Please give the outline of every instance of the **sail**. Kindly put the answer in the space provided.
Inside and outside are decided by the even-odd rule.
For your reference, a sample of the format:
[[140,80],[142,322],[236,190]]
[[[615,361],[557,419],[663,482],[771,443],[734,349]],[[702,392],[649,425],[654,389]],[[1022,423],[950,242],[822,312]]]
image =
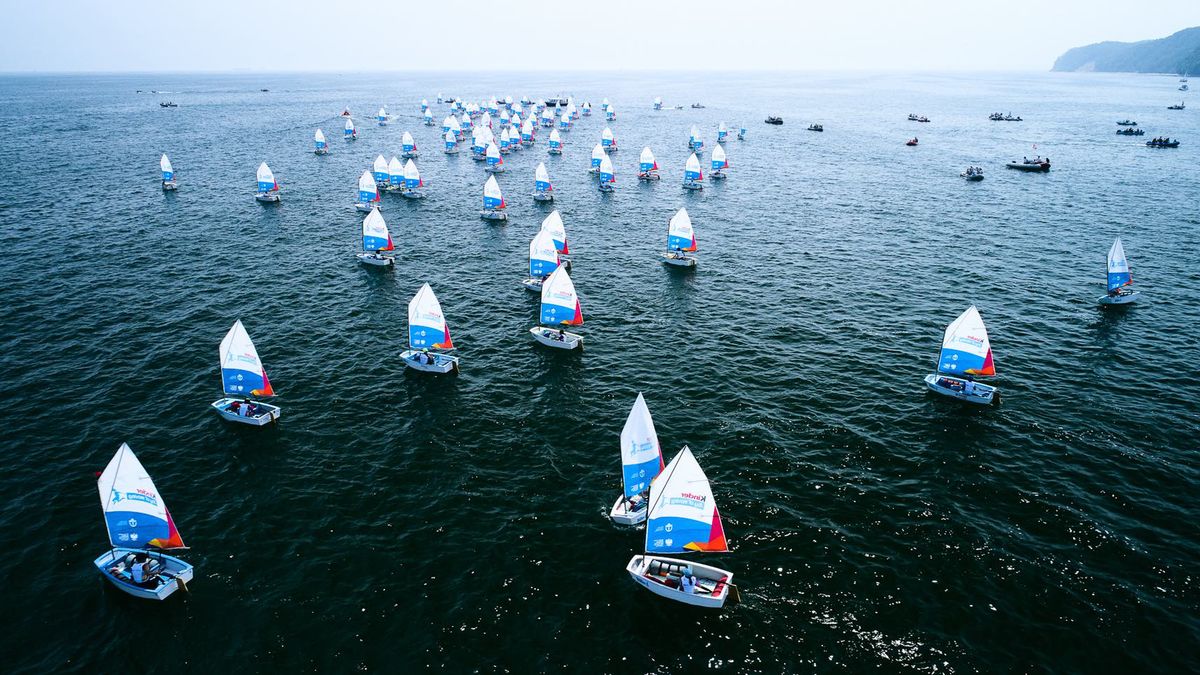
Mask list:
[[1109,292],[1133,283],[1129,264],[1125,254],[1121,240],[1117,237],[1109,251],[1107,257],[1107,285]]
[[569,115],[565,110],[561,115],[559,121],[559,129],[569,129],[571,121]]
[[413,160],[409,159],[405,165],[403,175],[406,188],[413,189],[423,187],[423,182],[420,176],[419,170]]
[[442,132],[445,133],[451,131],[453,126],[456,120],[452,114],[443,119],[442,126]]
[[549,138],[549,147],[556,149],[561,149],[561,137],[557,129],[551,131]]
[[720,121],[718,127],[718,133],[721,137],[728,133],[728,128],[725,121]]
[[558,267],[559,261],[557,248],[551,233],[543,229],[532,239],[529,248],[529,273],[532,278],[543,278],[548,276]]
[[601,143],[604,148],[611,148],[615,143],[615,137],[610,128],[606,127],[605,128],[602,133]]
[[110,542],[113,547],[173,549],[186,547],[166,506],[151,478],[127,444],[123,443],[99,477],[97,485]]
[[385,107],[381,107],[377,114],[377,120],[382,122],[387,120],[387,115]]
[[725,151],[723,147],[719,145],[714,145],[711,155],[711,168],[714,170],[718,170],[728,168],[728,163]]
[[534,132],[534,127],[531,121],[527,119],[522,124],[520,128],[521,141],[528,141],[532,140]]
[[602,161],[606,154],[601,144],[596,144],[593,149],[591,156],[591,166],[598,169]]
[[694,125],[690,128],[689,138],[689,142],[694,143],[700,141],[700,137],[698,128]]
[[416,149],[416,144],[414,139],[410,132],[406,130],[402,136],[402,150],[405,152],[410,152]]
[[398,157],[394,156],[388,163],[388,182],[393,186],[400,186],[404,185],[404,166],[401,162]]
[[567,272],[565,267],[558,267],[543,283],[541,295],[541,323],[548,325],[583,325],[583,320],[580,303],[573,284]]
[[500,137],[500,148],[506,148],[510,146],[512,138],[508,128],[506,127],[502,129]]
[[708,479],[686,445],[651,483],[646,533],[646,551],[654,553],[679,553],[688,551],[723,552],[728,550],[720,515]]
[[615,183],[615,177],[613,165],[611,160],[606,154],[601,161],[599,169],[601,183]]
[[464,129],[468,129],[473,128],[473,124],[469,113],[464,112],[460,118],[460,127]]
[[650,487],[651,481],[663,470],[663,460],[653,421],[643,396],[640,391],[620,434],[622,468],[625,496],[629,498],[647,491]]
[[544,163],[539,163],[535,170],[535,189],[544,192],[552,191],[553,189],[547,170]]
[[544,219],[541,226],[541,230],[549,233],[553,239],[556,249],[560,254],[569,255],[569,251],[565,229],[565,226],[558,211],[554,210]]
[[494,142],[488,144],[486,152],[486,161],[489,166],[498,166],[504,163],[503,159],[497,146]]
[[490,128],[492,127],[492,120],[490,112],[484,112],[480,119],[480,126]]
[[266,163],[262,162],[257,170],[257,183],[259,192],[269,192],[278,188],[277,182],[272,172]]
[[367,203],[379,200],[379,195],[375,180],[370,171],[364,171],[360,178],[358,186],[358,201],[361,203]]
[[395,249],[384,218],[378,208],[373,208],[365,218],[362,224],[362,239],[364,251],[390,251]]
[[160,167],[162,174],[162,181],[168,181],[173,180],[173,167],[167,155],[164,153],[160,159]]
[[669,221],[667,246],[668,250],[676,250],[692,252],[698,249],[691,220],[685,208],[681,208]]
[[647,145],[642,151],[639,160],[639,170],[643,172],[649,172],[658,169],[655,156]]
[[325,148],[327,142],[322,130],[318,128],[314,134],[314,141],[316,149],[321,149]]
[[696,155],[693,152],[689,157],[685,164],[685,181],[699,181],[703,180],[703,176],[699,161]]
[[254,345],[240,320],[237,320],[222,340],[219,350],[224,393],[228,395],[243,396],[273,396],[274,392]]
[[374,160],[372,172],[377,183],[386,183],[389,179],[389,161],[381,154]]
[[436,348],[441,349],[454,349],[449,329],[444,317],[440,304],[428,283],[425,283],[411,300],[408,309],[409,331],[409,344],[412,349]]
[[344,126],[344,136],[349,137],[355,135],[355,128],[352,119],[347,118],[346,122]]
[[976,307],[972,305],[947,327],[944,336],[938,367],[939,372],[954,375],[973,375],[988,376],[995,375],[992,351],[984,323]]
[[453,131],[446,131],[444,136],[444,140],[446,149],[454,149],[457,145],[457,139]]
[[506,204],[494,175],[489,177],[484,186],[484,209],[502,209],[506,207]]

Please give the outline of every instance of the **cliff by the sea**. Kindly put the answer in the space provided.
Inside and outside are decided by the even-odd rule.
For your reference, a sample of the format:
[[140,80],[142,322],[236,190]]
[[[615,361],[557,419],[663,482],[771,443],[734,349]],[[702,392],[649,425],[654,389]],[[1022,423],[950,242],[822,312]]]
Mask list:
[[1186,28],[1165,38],[1128,43],[1122,42],[1103,42],[1070,49],[1055,61],[1052,71],[1101,72],[1118,72],[1200,74],[1200,27]]

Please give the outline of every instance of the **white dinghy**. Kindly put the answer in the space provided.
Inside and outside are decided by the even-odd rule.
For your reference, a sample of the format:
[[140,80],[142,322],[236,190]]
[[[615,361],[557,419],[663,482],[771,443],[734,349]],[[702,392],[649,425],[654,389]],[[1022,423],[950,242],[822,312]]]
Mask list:
[[408,308],[409,334],[409,349],[401,353],[401,358],[409,368],[424,372],[442,373],[459,372],[459,358],[430,350],[451,350],[455,348],[439,302],[429,284],[425,283],[410,301]]
[[529,277],[522,282],[523,287],[532,292],[541,293],[545,279],[551,275],[560,265],[560,260],[552,234],[543,227],[531,240],[529,248]]
[[373,209],[364,219],[362,225],[362,243],[363,251],[355,255],[360,262],[373,266],[392,267],[395,262],[394,256],[384,253],[394,251],[394,246],[384,218],[378,209]]
[[255,195],[255,199],[261,203],[278,203],[280,200],[280,188],[271,170],[265,162],[262,162],[258,168],[256,174],[258,191]]
[[661,179],[658,173],[658,166],[654,154],[647,145],[641,152],[639,160],[639,171],[637,175],[638,179],[644,181],[652,181]]
[[402,148],[401,159],[413,159],[419,157],[419,151],[416,143],[411,133],[407,130],[403,133],[402,140]]
[[387,181],[385,189],[390,192],[396,192],[403,193],[405,188],[404,166],[398,157],[393,156],[387,166]]
[[549,133],[548,144],[548,155],[562,155],[563,149],[561,136],[556,128]]
[[486,163],[486,171],[493,174],[505,172],[505,166],[503,158],[497,145],[493,140],[488,143],[485,153]]
[[192,580],[194,573],[193,565],[162,552],[186,548],[167,507],[148,473],[128,445],[123,443],[98,478],[97,485],[111,549],[94,560],[94,565],[104,577],[120,590],[139,598],[163,600]]
[[449,130],[444,133],[443,139],[444,141],[444,153],[450,155],[459,153],[457,137],[454,132]]
[[683,188],[689,190],[703,190],[703,173],[697,155],[693,152],[686,161],[683,184]]
[[160,159],[161,181],[161,186],[164,191],[174,191],[178,188],[175,180],[173,167],[167,155],[163,153]]
[[614,185],[616,181],[614,169],[610,156],[605,155],[601,161],[599,169],[599,181],[598,188],[601,192],[610,193],[614,191]]
[[484,195],[483,200],[484,210],[480,212],[480,217],[485,220],[494,221],[507,221],[507,215],[504,210],[506,208],[506,204],[499,186],[494,175],[488,177],[484,187]]
[[349,141],[357,140],[357,133],[352,119],[347,118],[344,127],[344,140]]
[[423,199],[426,195],[424,188],[424,183],[420,175],[418,168],[413,160],[409,159],[406,163],[403,171],[404,179],[404,191],[401,193],[403,197],[410,199]]
[[599,143],[595,145],[591,154],[591,161],[589,171],[591,173],[598,174],[600,171],[600,166],[606,155],[605,154],[602,146]]
[[645,541],[645,555],[634,555],[627,565],[627,571],[635,582],[661,597],[691,605],[709,608],[723,608],[732,586],[733,572],[677,558],[665,557],[659,554],[697,552],[729,552],[719,512],[708,479],[686,445],[651,483]]
[[651,482],[665,468],[654,424],[643,396],[640,391],[620,434],[620,450],[624,491],[616,500],[610,510],[610,517],[615,523],[623,525],[635,525],[645,521],[648,511],[648,498]]
[[995,377],[993,357],[985,325],[976,307],[972,305],[946,328],[939,357],[938,372],[924,377],[928,388],[937,393],[971,403],[985,405],[999,401],[999,395],[996,387],[975,382],[974,376]]
[[278,407],[252,398],[274,396],[274,391],[252,341],[240,320],[237,320],[222,340],[219,351],[224,397],[212,403],[211,407],[224,419],[255,426],[261,426],[279,419],[282,410]]
[[554,348],[570,350],[583,347],[583,336],[575,333],[568,332],[558,327],[563,325],[576,326],[583,324],[581,305],[574,286],[564,266],[558,266],[543,283],[541,291],[540,325],[530,329],[531,333],[539,343]]
[[1122,305],[1136,302],[1140,295],[1140,293],[1131,289],[1132,282],[1131,269],[1120,238],[1116,238],[1107,255],[1107,294],[1098,299],[1101,305]]
[[329,152],[325,135],[319,127],[314,134],[314,153],[317,155],[325,155]]
[[710,166],[710,177],[715,180],[720,179],[724,179],[728,176],[724,171],[729,168],[729,165],[724,147],[718,144],[714,147],[710,156],[711,163]]
[[380,206],[380,194],[374,177],[371,171],[365,171],[361,174],[358,186],[358,200],[355,204],[355,208],[358,212],[365,213],[369,213]]
[[670,265],[685,267],[695,267],[698,261],[696,256],[687,254],[695,253],[698,249],[693,226],[686,208],[682,208],[669,220],[667,238],[667,249],[662,254],[663,262]]
[[538,202],[550,202],[554,200],[553,187],[544,163],[539,162],[535,170],[535,189],[533,193],[534,200]]

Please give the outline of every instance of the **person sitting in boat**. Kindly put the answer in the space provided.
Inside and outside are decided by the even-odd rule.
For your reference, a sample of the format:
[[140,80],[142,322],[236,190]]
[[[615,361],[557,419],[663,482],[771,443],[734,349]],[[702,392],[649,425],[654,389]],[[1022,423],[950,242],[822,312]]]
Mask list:
[[626,509],[628,513],[633,513],[645,507],[646,503],[645,498],[640,494],[638,494],[626,500]]
[[969,396],[975,395],[975,383],[969,380],[964,383],[963,388],[963,394]]
[[685,593],[690,594],[694,594],[698,583],[697,579],[693,573],[692,568],[689,566],[683,569],[680,581],[680,590]]

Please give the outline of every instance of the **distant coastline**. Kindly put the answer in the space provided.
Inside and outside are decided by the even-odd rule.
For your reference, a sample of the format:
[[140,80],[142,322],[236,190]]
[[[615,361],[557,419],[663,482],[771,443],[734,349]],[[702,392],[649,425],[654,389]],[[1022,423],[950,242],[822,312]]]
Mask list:
[[1200,72],[1200,27],[1191,27],[1163,38],[1133,42],[1102,42],[1070,49],[1056,60],[1051,70],[1058,72],[1125,72],[1130,73],[1185,74]]

